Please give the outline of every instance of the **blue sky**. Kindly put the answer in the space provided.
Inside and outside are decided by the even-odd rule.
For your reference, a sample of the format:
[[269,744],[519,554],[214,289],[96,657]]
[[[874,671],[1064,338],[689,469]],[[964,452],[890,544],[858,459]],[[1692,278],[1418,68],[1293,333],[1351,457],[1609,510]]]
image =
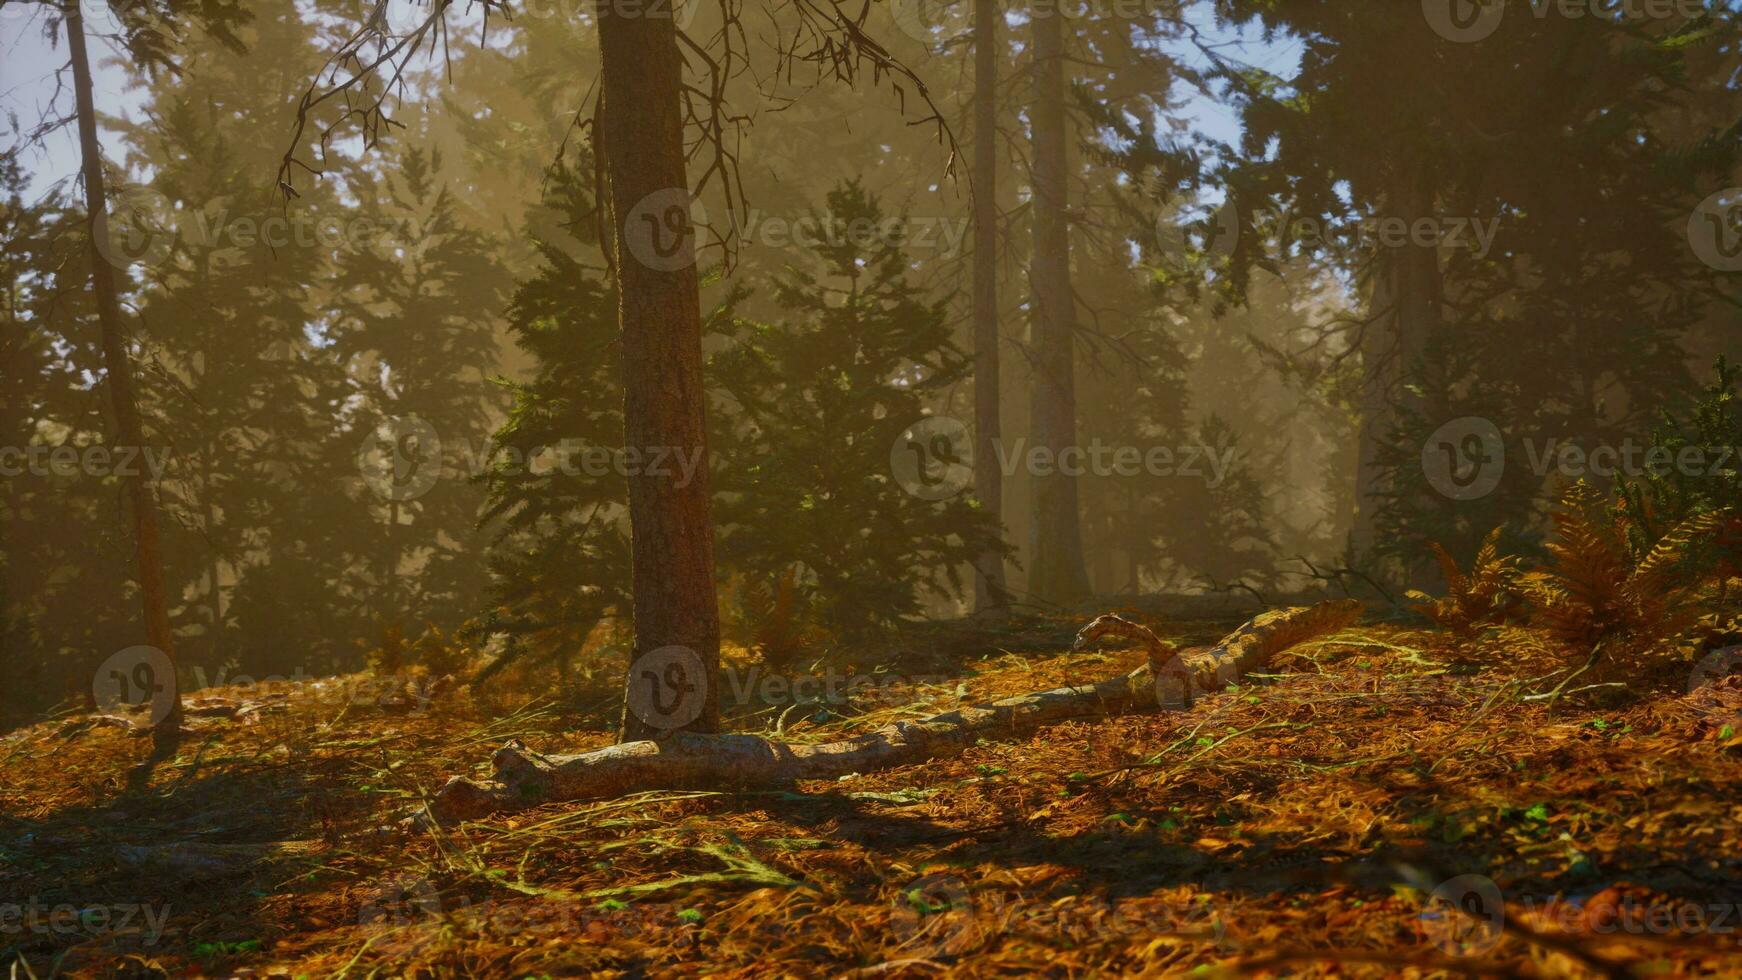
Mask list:
[[[45,18],[38,5],[9,3],[0,8],[0,113],[16,114],[20,127],[29,130],[49,109],[58,84],[66,85],[57,107],[64,115],[72,110],[71,73],[58,80],[56,73],[65,66],[67,54],[64,35],[51,40],[44,36]],[[96,38],[91,44],[91,55],[98,63],[94,70],[94,96],[100,112],[131,114],[141,106],[143,93],[127,91],[127,73],[114,62],[116,55],[110,43]],[[32,194],[41,194],[54,182],[77,172],[78,162],[76,133],[70,125],[44,141],[42,146],[26,154],[23,164],[33,172]],[[113,137],[104,139],[106,153],[114,160],[120,147]],[[9,146],[16,143],[17,135],[8,131],[3,138]],[[87,10],[101,5],[86,2]]]
[[[1292,39],[1267,44],[1256,30],[1232,31],[1218,27],[1206,7],[1199,5],[1189,9],[1185,20],[1198,29],[1206,43],[1228,59],[1252,65],[1284,78],[1291,77],[1298,71],[1302,52],[1301,42]],[[1199,94],[1182,92],[1186,99],[1184,115],[1200,133],[1222,142],[1232,143],[1239,137],[1240,129],[1236,117],[1224,106]],[[1205,68],[1209,61],[1190,42],[1163,46],[1177,61],[1195,68]]]

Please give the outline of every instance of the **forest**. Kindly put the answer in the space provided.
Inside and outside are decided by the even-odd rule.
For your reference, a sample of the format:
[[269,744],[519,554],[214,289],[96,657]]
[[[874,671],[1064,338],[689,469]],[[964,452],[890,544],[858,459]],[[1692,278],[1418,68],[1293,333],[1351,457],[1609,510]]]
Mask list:
[[1709,0],[0,0],[0,953],[5,977],[1735,976],[1742,965],[1742,3]]

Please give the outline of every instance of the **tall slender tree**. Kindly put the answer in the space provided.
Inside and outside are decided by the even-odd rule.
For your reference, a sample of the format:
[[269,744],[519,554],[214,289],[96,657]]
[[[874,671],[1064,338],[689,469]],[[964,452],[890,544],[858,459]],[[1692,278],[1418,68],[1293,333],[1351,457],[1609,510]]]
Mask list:
[[[1035,97],[1032,120],[1034,234],[1031,270],[1034,380],[1031,401],[1031,431],[1034,447],[1050,451],[1054,459],[1076,443],[1075,299],[1071,282],[1069,209],[1070,142],[1063,12],[1049,6],[1037,11],[1033,18]],[[1032,475],[1033,522],[1028,560],[1030,593],[1042,601],[1060,603],[1083,598],[1089,590],[1084,562],[1076,478],[1056,467],[1049,473]]]
[[[67,3],[64,22],[73,74],[84,194],[90,232],[91,287],[95,295],[102,342],[107,387],[115,416],[119,445],[141,449],[147,445],[140,411],[114,267],[102,249],[109,236],[108,202],[93,94],[93,84],[82,11],[78,2]],[[135,540],[136,563],[147,643],[164,653],[170,665],[169,676],[153,680],[171,689],[171,708],[158,724],[159,733],[178,732],[182,716],[179,686],[175,673],[174,638],[170,623],[155,493],[145,470],[135,468],[127,482]]]
[[[689,482],[642,470],[629,475],[635,657],[668,647],[685,647],[699,660],[706,677],[686,681],[701,688],[699,711],[685,729],[715,732],[719,727],[718,669],[720,636],[702,374],[701,321],[696,232],[691,223],[681,103],[684,65],[672,16],[650,16],[601,0],[598,8],[603,84],[598,124],[613,223],[625,389],[624,420],[626,451],[645,453],[656,450],[693,454],[701,461]],[[624,711],[622,738],[627,741],[663,734],[629,707]]]
[[[997,455],[1001,437],[1000,400],[1001,396],[997,259],[998,223],[997,186],[997,118],[998,10],[995,0],[974,0],[975,84],[973,99],[973,209],[974,243],[972,281],[975,417],[974,466],[975,492],[981,506],[993,521],[1002,521],[1002,474]],[[1008,601],[1003,553],[990,550],[977,558],[974,607],[977,614],[1007,609]]]
[[[120,444],[144,450],[145,435],[127,328],[121,309],[122,282],[109,248],[112,233],[84,12],[80,2],[68,0],[57,12],[68,42],[68,62],[72,78],[91,261],[90,280],[100,331],[106,387],[116,419],[116,438]],[[207,0],[196,8],[166,0],[140,0],[131,3],[109,2],[107,13],[119,29],[111,36],[134,66],[149,74],[175,69],[173,54],[192,28],[198,28],[208,39],[237,51],[244,47],[234,31],[249,18],[235,0]],[[181,709],[175,666],[175,649],[154,488],[143,469],[135,468],[127,479],[137,574],[147,643],[161,651],[168,662],[170,676],[153,680],[169,688],[168,709],[155,727],[162,746],[180,731]]]

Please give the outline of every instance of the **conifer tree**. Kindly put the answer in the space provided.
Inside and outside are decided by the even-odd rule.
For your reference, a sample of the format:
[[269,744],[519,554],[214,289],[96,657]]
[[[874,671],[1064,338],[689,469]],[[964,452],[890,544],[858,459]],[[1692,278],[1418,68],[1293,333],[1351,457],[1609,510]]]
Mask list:
[[[745,324],[732,349],[713,364],[740,415],[730,435],[721,437],[723,560],[766,588],[795,574],[813,621],[834,637],[864,640],[919,612],[929,591],[955,594],[960,588],[962,567],[981,549],[998,549],[996,523],[969,494],[917,494],[892,473],[892,451],[927,418],[928,406],[966,373],[971,363],[950,337],[945,298],[922,300],[909,281],[910,264],[901,242],[863,230],[890,226],[878,201],[853,180],[830,192],[815,224],[822,229],[806,267],[791,267],[772,286],[784,313],[776,324]],[[947,465],[948,459],[926,459],[924,465]]]
[[452,631],[481,600],[487,573],[469,554],[482,495],[471,482],[488,450],[486,442],[495,420],[489,380],[496,372],[495,323],[508,282],[493,252],[493,239],[461,219],[460,204],[447,186],[442,155],[412,144],[393,166],[351,180],[365,196],[358,209],[371,233],[346,245],[333,285],[332,337],[335,351],[360,390],[350,417],[356,442],[380,441],[373,450],[393,472],[371,472],[366,566],[381,624],[412,631],[430,623]]
[[625,632],[630,568],[625,483],[608,454],[618,450],[622,431],[622,384],[616,345],[616,296],[600,265],[590,168],[582,160],[554,167],[527,229],[540,256],[534,274],[516,287],[508,312],[509,327],[521,351],[535,362],[529,380],[507,383],[514,402],[493,439],[495,454],[481,478],[488,498],[481,518],[491,530],[492,605],[483,629],[507,636],[509,651],[492,665],[499,669],[522,657],[561,665],[581,652],[602,622]]

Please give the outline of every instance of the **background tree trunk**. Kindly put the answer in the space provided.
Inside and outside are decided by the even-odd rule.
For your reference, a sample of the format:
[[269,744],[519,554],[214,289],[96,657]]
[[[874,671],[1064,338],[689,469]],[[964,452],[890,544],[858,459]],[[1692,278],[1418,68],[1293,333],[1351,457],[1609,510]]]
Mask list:
[[[146,443],[136,397],[114,269],[98,243],[108,240],[110,229],[90,65],[79,3],[66,5],[66,28],[73,74],[85,196],[90,230],[91,277],[98,313],[107,382],[117,422],[119,444],[143,453]],[[156,726],[163,732],[179,730],[182,712],[173,636],[169,618],[154,491],[146,471],[135,466],[126,478],[135,532],[136,556],[147,642],[165,655],[171,664],[170,676],[156,680],[171,687],[171,712]]]
[[[1033,300],[1034,385],[1031,397],[1031,444],[1051,450],[1055,463],[1060,452],[1076,444],[1074,353],[1074,298],[1071,285],[1068,205],[1069,149],[1063,16],[1051,11],[1036,11],[1033,21],[1037,96],[1032,121],[1034,153],[1034,244],[1030,276]],[[1089,590],[1083,558],[1077,480],[1056,471],[1032,477],[1034,525],[1030,533],[1029,592],[1045,602],[1068,603],[1085,597]]]
[[[694,719],[671,730],[710,732],[719,730],[719,618],[716,594],[713,526],[706,451],[696,230],[691,226],[680,101],[682,66],[675,25],[668,8],[649,7],[622,14],[609,2],[598,6],[602,67],[599,133],[608,177],[620,300],[626,452],[661,449],[701,456],[693,478],[685,485],[674,475],[639,474],[627,478],[632,531],[634,657],[669,646],[687,647],[699,659],[706,676],[696,680],[703,701]],[[669,733],[650,725],[626,704],[621,737],[628,742]]]
[[[974,475],[977,498],[988,513],[1002,524],[1002,475],[996,447],[1001,437],[1000,402],[1001,397],[997,260],[997,172],[996,151],[997,19],[1000,15],[994,0],[975,0],[975,61],[973,195],[974,251],[972,272],[975,408]],[[999,552],[986,552],[976,564],[975,613],[987,613],[1007,609],[1008,601],[1004,559]]]
[[[1355,553],[1369,559],[1381,539],[1375,518],[1393,486],[1379,467],[1382,452],[1399,420],[1403,409],[1421,400],[1406,386],[1442,316],[1443,278],[1438,247],[1407,244],[1380,253],[1369,315],[1376,317],[1363,339],[1363,382],[1358,454],[1356,509],[1351,541]],[[1419,219],[1435,217],[1436,195],[1432,175],[1425,171],[1404,171],[1396,176],[1386,199],[1391,216],[1400,217],[1412,227]],[[1405,568],[1405,579],[1414,574]]]

